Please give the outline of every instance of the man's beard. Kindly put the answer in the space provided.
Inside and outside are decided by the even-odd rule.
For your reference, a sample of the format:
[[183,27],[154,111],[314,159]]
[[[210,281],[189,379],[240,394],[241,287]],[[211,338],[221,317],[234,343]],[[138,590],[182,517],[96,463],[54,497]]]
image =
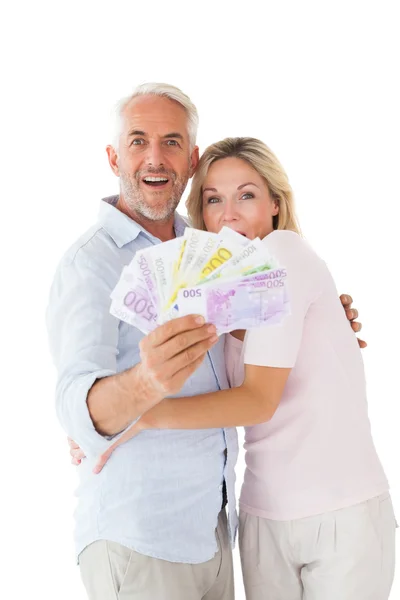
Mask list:
[[[121,190],[126,206],[133,212],[147,220],[163,222],[169,220],[174,213],[179,203],[187,184],[189,177],[189,172],[183,176],[178,177],[174,171],[163,169],[157,169],[154,173],[158,175],[165,175],[172,183],[172,187],[171,194],[167,201],[161,199],[166,192],[158,192],[160,197],[160,205],[149,205],[146,200],[140,185],[144,176],[152,174],[152,170],[148,169],[145,171],[138,171],[132,175],[126,172],[120,171],[120,182]],[[152,190],[153,195],[157,197],[157,187]]]

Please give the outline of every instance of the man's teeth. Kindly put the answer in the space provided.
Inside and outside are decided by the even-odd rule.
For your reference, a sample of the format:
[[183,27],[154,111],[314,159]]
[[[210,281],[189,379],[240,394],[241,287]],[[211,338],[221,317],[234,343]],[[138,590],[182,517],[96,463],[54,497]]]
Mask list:
[[145,177],[144,180],[146,182],[167,182],[168,180],[167,178],[161,177]]

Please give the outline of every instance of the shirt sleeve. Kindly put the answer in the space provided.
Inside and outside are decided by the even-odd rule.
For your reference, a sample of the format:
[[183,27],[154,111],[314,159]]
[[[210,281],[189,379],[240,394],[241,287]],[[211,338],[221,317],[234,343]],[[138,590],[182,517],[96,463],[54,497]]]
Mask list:
[[310,247],[307,242],[294,232],[286,231],[276,231],[265,237],[264,242],[272,256],[276,258],[280,266],[285,267],[287,271],[286,282],[290,307],[290,314],[279,324],[267,326],[248,331],[245,338],[244,357],[244,363],[253,365],[286,368],[292,368],[296,362],[302,338],[304,322],[311,304],[317,299],[322,292],[325,279],[326,266]]
[[65,431],[82,449],[88,457],[95,457],[108,447],[110,438],[101,436],[93,425],[87,405],[87,396],[90,389],[97,379],[115,375],[117,371],[117,349],[119,333],[119,321],[109,313],[111,286],[107,281],[113,281],[107,272],[108,266],[92,264],[87,257],[79,260],[77,256],[73,261],[59,266],[51,289],[46,318],[51,353],[57,370],[56,401],[57,415]]

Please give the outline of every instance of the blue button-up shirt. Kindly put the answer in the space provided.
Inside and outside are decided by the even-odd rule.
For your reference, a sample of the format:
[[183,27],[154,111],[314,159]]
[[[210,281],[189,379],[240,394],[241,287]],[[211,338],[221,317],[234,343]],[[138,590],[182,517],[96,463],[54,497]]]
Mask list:
[[[215,531],[222,501],[223,480],[226,482],[229,512],[229,532],[233,545],[237,529],[234,469],[238,452],[236,429],[178,430],[155,430],[145,431],[117,448],[100,474],[94,476],[92,469],[99,454],[107,448],[109,441],[95,430],[87,406],[87,393],[96,380],[129,369],[140,361],[139,343],[143,336],[139,330],[117,319],[109,313],[111,292],[115,286],[125,265],[129,264],[137,250],[161,242],[115,207],[117,196],[101,203],[98,222],[67,251],[57,270],[51,290],[47,314],[47,322],[51,351],[58,373],[56,392],[57,414],[64,429],[83,449],[87,457],[78,469],[80,481],[76,494],[78,498],[75,536],[77,556],[89,543],[103,539],[117,542],[146,555],[174,562],[199,563],[212,559],[217,550]],[[220,338],[196,372],[187,381],[178,396],[191,396],[228,388],[224,358],[224,337]],[[186,224],[180,216],[175,216],[175,231],[178,236],[183,234]]]

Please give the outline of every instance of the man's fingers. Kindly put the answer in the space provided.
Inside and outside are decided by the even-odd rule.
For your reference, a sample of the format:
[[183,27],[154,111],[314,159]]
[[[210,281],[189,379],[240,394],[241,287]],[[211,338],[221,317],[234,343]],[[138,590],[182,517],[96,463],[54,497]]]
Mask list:
[[208,324],[196,329],[182,333],[176,336],[164,344],[162,348],[158,348],[157,352],[160,352],[159,358],[159,362],[162,363],[166,362],[185,351],[196,344],[210,338],[216,334],[216,327]]
[[200,366],[203,361],[205,357],[206,353],[203,353],[202,355],[189,365],[185,367],[176,373],[171,382],[174,387],[181,387],[184,383],[196,370]]
[[354,332],[356,333],[360,332],[362,328],[362,324],[359,322],[354,322],[356,321],[352,322],[351,321],[351,326]]
[[360,348],[362,349],[367,347],[367,343],[364,341],[358,338],[357,339],[358,343]]
[[358,318],[358,310],[356,309],[345,309],[346,315],[348,319],[349,320],[353,320],[357,318]]
[[351,296],[347,294],[343,294],[339,296],[342,304],[346,309],[346,307],[350,308],[350,307],[353,302],[353,300]]
[[200,341],[187,348],[172,358],[163,365],[164,372],[171,378],[172,378],[179,372],[186,367],[191,365],[199,359],[203,359],[206,353],[218,340],[218,336],[215,334],[208,338]]
[[192,330],[201,327],[205,322],[204,318],[199,315],[189,315],[179,318],[173,319],[155,329],[142,340],[144,343],[154,347],[160,346],[172,338],[183,332]]

